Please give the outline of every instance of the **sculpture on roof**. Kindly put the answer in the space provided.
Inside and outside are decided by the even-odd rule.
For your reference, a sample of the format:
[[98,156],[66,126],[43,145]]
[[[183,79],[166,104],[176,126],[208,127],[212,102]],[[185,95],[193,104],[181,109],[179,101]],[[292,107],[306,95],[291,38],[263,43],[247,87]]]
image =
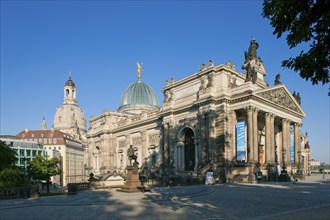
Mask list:
[[[249,82],[250,81],[254,83],[257,81],[257,77],[258,77],[257,73],[258,69],[260,72],[260,67],[262,66],[260,57],[257,57],[257,50],[259,46],[255,39],[254,38],[250,41],[250,45],[247,51],[244,53],[245,57],[245,61],[242,67],[242,69],[245,69],[246,71],[246,78],[245,82]],[[262,72],[261,70],[262,74],[266,75],[263,70]]]
[[138,80],[142,79],[141,78],[142,64],[143,63],[137,63],[138,69],[137,68]]
[[277,85],[282,84],[280,80],[280,74],[277,74],[275,78],[274,85]]
[[41,130],[47,130],[47,126],[46,121],[44,116],[43,118],[41,128]]

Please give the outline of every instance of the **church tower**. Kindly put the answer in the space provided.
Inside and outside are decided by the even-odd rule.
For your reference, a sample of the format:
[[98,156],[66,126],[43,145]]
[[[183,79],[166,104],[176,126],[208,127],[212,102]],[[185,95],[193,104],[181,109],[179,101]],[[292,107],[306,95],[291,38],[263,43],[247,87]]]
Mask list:
[[82,109],[78,106],[77,97],[76,99],[77,90],[75,84],[71,78],[71,72],[69,78],[66,82],[63,89],[64,93],[63,103],[56,111],[53,124],[53,128],[60,131],[71,134],[76,139],[82,141],[84,140],[85,135],[87,131],[86,126],[86,120]]

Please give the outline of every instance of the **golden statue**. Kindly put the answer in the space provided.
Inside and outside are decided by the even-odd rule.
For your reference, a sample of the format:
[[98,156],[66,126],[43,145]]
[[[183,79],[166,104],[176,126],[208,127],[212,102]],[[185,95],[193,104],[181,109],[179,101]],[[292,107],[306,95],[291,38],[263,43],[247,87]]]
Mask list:
[[139,64],[141,63],[137,63],[138,69],[137,68],[138,80],[142,79],[141,78],[142,64],[143,63]]

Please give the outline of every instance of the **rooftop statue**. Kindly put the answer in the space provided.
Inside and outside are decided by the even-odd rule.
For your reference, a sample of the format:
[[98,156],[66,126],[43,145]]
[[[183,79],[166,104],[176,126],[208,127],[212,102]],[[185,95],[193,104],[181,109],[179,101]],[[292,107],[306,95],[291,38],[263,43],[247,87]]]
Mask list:
[[274,85],[277,85],[282,84],[280,80],[280,74],[277,74],[275,78]]
[[245,82],[253,81],[251,82],[255,83],[257,80],[257,71],[261,65],[261,61],[260,57],[257,57],[257,50],[259,46],[255,39],[253,39],[250,41],[250,45],[247,51],[244,53],[245,57],[245,62],[242,67],[243,70],[244,68],[247,72],[246,73],[246,78]]
[[141,63],[137,63],[138,69],[137,68],[138,80],[142,79],[141,78],[142,64],[143,63],[139,64]]

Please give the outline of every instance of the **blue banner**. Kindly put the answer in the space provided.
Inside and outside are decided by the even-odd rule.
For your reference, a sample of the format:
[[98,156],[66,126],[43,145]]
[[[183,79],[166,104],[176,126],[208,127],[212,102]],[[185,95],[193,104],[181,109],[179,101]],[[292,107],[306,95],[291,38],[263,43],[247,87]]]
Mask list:
[[294,160],[294,136],[293,125],[290,125],[290,162],[292,163],[296,162]]
[[246,150],[245,133],[245,121],[238,121],[236,125],[236,150],[237,154],[236,156],[236,160],[241,161],[245,161],[246,159]]

